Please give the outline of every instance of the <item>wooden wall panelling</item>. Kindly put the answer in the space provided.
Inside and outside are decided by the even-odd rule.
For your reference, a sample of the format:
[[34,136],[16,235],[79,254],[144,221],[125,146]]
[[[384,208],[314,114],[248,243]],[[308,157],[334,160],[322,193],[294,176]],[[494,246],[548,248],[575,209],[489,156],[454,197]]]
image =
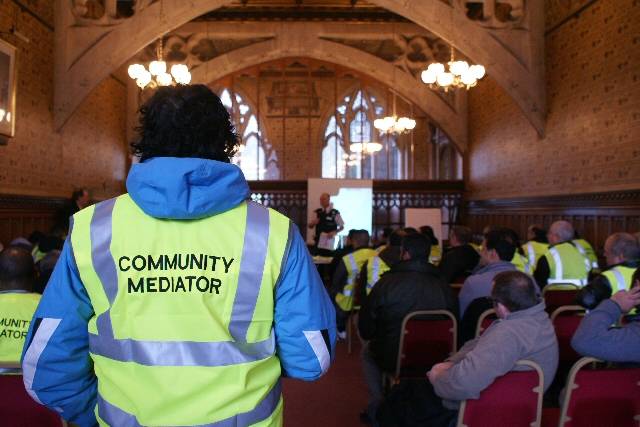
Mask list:
[[18,237],[27,237],[35,230],[46,232],[50,231],[54,221],[56,211],[63,206],[65,199],[57,198],[34,197],[20,196],[6,196],[0,195],[0,242],[6,246],[12,240]]
[[581,194],[566,196],[532,197],[512,199],[472,200],[464,203],[462,221],[479,233],[485,225],[506,226],[512,228],[518,232],[524,241],[528,225],[536,223],[548,228],[553,221],[562,219],[570,221],[581,235],[593,244],[597,252],[602,256],[605,239],[612,233],[623,231],[634,233],[640,231],[640,189],[614,192]]

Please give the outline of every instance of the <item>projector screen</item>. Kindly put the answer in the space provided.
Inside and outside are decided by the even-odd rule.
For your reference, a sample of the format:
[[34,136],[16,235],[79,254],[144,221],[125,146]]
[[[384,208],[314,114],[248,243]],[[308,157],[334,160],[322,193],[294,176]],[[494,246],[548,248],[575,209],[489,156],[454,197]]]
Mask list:
[[[322,193],[330,194],[333,207],[339,211],[344,222],[344,229],[336,240],[336,245],[345,239],[349,229],[366,229],[371,235],[372,229],[372,212],[373,193],[371,180],[321,179],[308,179],[308,190],[307,201],[308,209],[307,216],[309,221],[315,218],[315,210],[321,207],[319,199]],[[307,243],[313,244],[314,229],[307,229]]]

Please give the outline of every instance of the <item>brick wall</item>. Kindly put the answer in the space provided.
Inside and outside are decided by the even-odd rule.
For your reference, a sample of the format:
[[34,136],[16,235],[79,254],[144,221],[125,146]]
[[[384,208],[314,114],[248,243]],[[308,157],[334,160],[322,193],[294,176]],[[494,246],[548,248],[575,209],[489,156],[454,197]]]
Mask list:
[[[108,78],[95,89],[61,130],[57,133],[53,126],[53,71],[54,65],[53,0],[30,0],[21,2],[32,11],[21,11],[14,2],[7,0],[0,3],[0,37],[18,48],[17,59],[16,135],[4,145],[0,145],[0,194],[18,194],[48,196],[68,196],[76,185],[89,188],[96,197],[105,198],[122,192],[126,170],[126,149],[124,140],[126,91],[124,85],[112,78]],[[29,43],[7,33],[12,25],[29,38]]]
[[[639,0],[599,0],[594,2],[547,0],[546,70],[548,115],[545,138],[540,138],[511,99],[489,76],[470,92],[470,146],[466,175],[471,199],[479,199],[594,192],[640,188],[640,6]],[[579,15],[562,22],[583,6],[587,6]]]

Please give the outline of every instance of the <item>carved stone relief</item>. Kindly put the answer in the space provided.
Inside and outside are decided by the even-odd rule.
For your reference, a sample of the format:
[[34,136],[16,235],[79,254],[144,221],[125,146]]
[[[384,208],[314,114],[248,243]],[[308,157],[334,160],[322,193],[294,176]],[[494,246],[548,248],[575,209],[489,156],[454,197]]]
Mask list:
[[525,20],[525,0],[454,0],[454,6],[461,11],[471,20],[484,27],[491,29],[514,29],[523,28]]
[[76,21],[75,24],[79,26],[107,26],[120,24],[123,20],[131,17],[135,14],[140,12],[144,9],[159,0],[136,0],[130,1],[108,0],[69,0],[71,3],[71,10]]

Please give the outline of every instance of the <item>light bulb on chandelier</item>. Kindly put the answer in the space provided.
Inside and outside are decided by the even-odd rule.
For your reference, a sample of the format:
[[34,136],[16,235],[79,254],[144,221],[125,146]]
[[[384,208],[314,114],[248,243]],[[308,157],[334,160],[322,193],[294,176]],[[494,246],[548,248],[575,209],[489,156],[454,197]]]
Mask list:
[[481,65],[471,65],[462,60],[455,60],[453,46],[451,49],[451,58],[448,64],[448,72],[443,63],[433,63],[429,64],[428,68],[421,73],[421,78],[424,83],[429,85],[433,89],[442,89],[446,92],[451,88],[460,88],[464,87],[468,89],[475,86],[479,80],[483,78],[486,72],[485,67]]
[[163,59],[163,51],[162,40],[159,39],[157,49],[157,60],[150,62],[148,68],[141,64],[131,64],[128,68],[128,76],[137,82],[135,83],[142,89],[148,87],[153,88],[161,86],[168,86],[177,84],[186,85],[190,83],[191,79],[191,75],[186,64],[172,64],[169,74],[167,71],[167,64]]
[[396,95],[393,91],[393,115],[374,120],[374,127],[379,130],[383,134],[398,134],[398,135],[407,133],[411,131],[416,127],[416,120],[406,117],[398,117],[396,114]]

